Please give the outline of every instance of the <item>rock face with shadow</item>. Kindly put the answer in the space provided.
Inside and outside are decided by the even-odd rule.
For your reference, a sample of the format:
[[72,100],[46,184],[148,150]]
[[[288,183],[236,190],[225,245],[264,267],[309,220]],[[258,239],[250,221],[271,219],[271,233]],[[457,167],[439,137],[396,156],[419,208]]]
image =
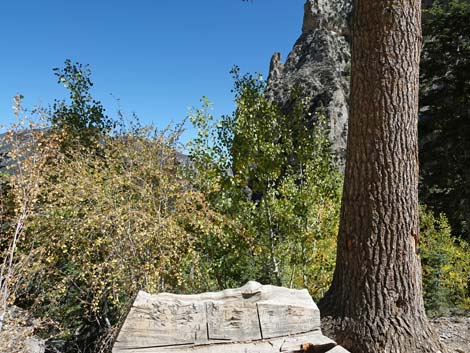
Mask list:
[[338,154],[340,168],[344,168],[347,132],[349,85],[350,73],[350,22],[352,6],[352,0],[307,0],[304,7],[304,17],[301,34],[284,63],[283,64],[279,53],[275,53],[271,60],[270,71],[268,79],[267,96],[275,101],[279,102],[286,112],[291,108],[291,92],[296,87],[300,87],[307,112],[312,115],[319,110],[323,110],[326,114],[329,122],[330,138],[333,150]]
[[[275,53],[271,59],[270,70],[268,78],[267,97],[281,104],[285,112],[291,108],[291,92],[294,87],[300,87],[306,110],[313,116],[314,112],[320,109],[326,113],[329,125],[329,135],[333,150],[337,155],[340,169],[344,170],[348,120],[351,47],[351,22],[353,7],[353,0],[307,0],[304,6],[304,16],[301,33],[284,63],[279,53]],[[431,6],[434,0],[422,0],[423,9]]]

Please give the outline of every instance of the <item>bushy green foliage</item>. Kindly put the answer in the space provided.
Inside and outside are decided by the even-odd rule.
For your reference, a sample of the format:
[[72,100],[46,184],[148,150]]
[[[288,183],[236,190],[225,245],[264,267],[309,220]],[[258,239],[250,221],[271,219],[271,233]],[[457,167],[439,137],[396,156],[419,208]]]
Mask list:
[[[64,86],[69,92],[69,100],[68,104],[65,100],[56,101],[53,106],[53,110],[50,116],[51,127],[60,132],[70,137],[73,137],[73,141],[83,146],[90,146],[95,144],[101,135],[110,132],[115,125],[115,122],[105,114],[105,110],[100,101],[93,99],[90,91],[93,85],[91,78],[91,71],[88,65],[83,65],[79,63],[73,63],[67,58],[63,68],[53,68],[59,84]],[[73,142],[66,138],[62,138],[60,142],[64,149]]]
[[[11,187],[9,183],[10,178],[9,173],[4,171],[0,171],[0,234],[3,235],[8,231],[11,226],[13,215],[13,211],[14,209],[11,191]],[[8,247],[8,242],[7,237],[2,236],[0,239],[0,253],[4,253],[4,252]]]
[[[12,304],[19,286],[24,278],[23,271],[28,262],[28,253],[18,253],[18,245],[25,237],[25,227],[34,209],[39,193],[45,167],[44,151],[38,148],[38,143],[44,131],[38,128],[33,122],[26,131],[22,129],[23,123],[12,125],[10,130],[2,136],[2,149],[6,151],[5,160],[5,169],[1,171],[0,178],[0,220],[1,224],[0,233],[0,331],[2,331],[3,319],[7,310],[8,305]],[[19,113],[21,109],[21,101],[22,97],[19,95],[15,97],[15,113]],[[11,163],[11,158],[16,163]],[[26,123],[27,118],[22,121]]]
[[82,347],[96,344],[95,340],[116,328],[131,301],[140,289],[150,292],[192,292],[205,289],[206,275],[199,264],[201,255],[195,251],[200,238],[209,233],[217,237],[221,234],[219,227],[220,217],[208,208],[203,194],[192,188],[189,179],[185,178],[176,148],[176,142],[179,132],[170,133],[141,130],[121,135],[101,136],[101,154],[92,153],[87,149],[69,149],[64,153],[60,147],[61,134],[48,133],[47,139],[42,142],[48,151],[47,164],[40,187],[41,192],[25,225],[25,237],[19,245],[19,253],[28,254],[31,266],[24,268],[22,285],[16,294],[16,302],[27,307],[37,315],[47,317],[57,323],[59,336],[78,341]]
[[438,217],[434,216],[433,212],[421,205],[420,210],[421,240],[422,238],[421,254],[423,273],[423,284],[425,304],[428,314],[434,316],[447,315],[452,310],[457,308],[470,309],[470,247],[468,243],[463,240],[454,238],[451,234],[451,229],[445,216],[442,214]]
[[423,21],[424,44],[421,65],[421,96],[420,143],[421,179],[420,188],[422,201],[438,213],[445,213],[449,220],[454,234],[470,241],[470,98],[470,1],[453,0],[443,2],[435,1],[433,8],[424,12]]
[[211,260],[221,263],[215,276],[221,286],[241,283],[248,279],[294,287],[307,287],[315,298],[319,298],[329,285],[335,260],[335,240],[337,229],[342,178],[336,170],[326,133],[324,118],[320,112],[314,116],[306,115],[299,93],[293,92],[294,109],[288,114],[282,113],[276,104],[263,97],[264,83],[260,78],[248,75],[240,77],[238,69],[234,69],[236,110],[233,115],[223,117],[213,124],[209,106],[206,100],[202,109],[195,112],[191,119],[200,132],[192,147],[191,155],[204,182],[200,187],[208,193],[213,209],[236,220],[239,225],[236,234],[228,234],[233,245],[227,249],[217,248]]

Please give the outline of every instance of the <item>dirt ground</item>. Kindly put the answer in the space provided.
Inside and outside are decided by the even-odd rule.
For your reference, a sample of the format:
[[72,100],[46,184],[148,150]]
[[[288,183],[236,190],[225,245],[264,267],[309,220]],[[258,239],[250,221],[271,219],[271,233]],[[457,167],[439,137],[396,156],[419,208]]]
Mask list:
[[[446,345],[448,349],[448,353],[470,353],[470,316],[453,316],[451,317],[443,317],[431,319],[431,323],[439,336],[440,341]],[[322,328],[323,334],[330,338],[334,339],[333,333],[333,322],[327,318],[322,318]]]
[[448,347],[449,353],[470,353],[470,317],[463,317],[455,316],[453,317],[444,317],[432,319],[431,322],[438,334],[441,341]]

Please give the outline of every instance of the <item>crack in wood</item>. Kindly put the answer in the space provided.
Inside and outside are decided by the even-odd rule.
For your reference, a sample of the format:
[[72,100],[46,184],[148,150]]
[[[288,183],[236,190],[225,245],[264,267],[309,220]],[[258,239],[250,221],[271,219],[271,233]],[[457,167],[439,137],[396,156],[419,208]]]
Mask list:
[[260,331],[260,335],[262,340],[264,339],[263,334],[262,326],[260,316],[259,310],[259,306],[257,302],[256,305],[256,306],[258,321]]

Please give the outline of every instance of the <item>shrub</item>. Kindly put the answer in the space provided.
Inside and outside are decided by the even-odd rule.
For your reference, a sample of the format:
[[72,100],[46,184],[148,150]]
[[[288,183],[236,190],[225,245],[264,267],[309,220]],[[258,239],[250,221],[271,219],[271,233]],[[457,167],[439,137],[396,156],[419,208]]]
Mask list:
[[23,281],[16,302],[29,309],[36,315],[50,318],[58,324],[56,335],[69,341],[71,348],[73,340],[85,351],[90,351],[97,341],[118,326],[130,302],[140,289],[150,292],[189,292],[204,289],[205,275],[199,266],[200,256],[195,250],[200,235],[210,232],[217,236],[220,231],[217,224],[219,217],[207,207],[204,195],[192,188],[179,161],[180,155],[176,150],[178,131],[157,132],[144,129],[120,135],[102,136],[100,154],[87,148],[62,150],[58,140],[64,135],[51,132],[43,143],[49,152],[47,172],[40,186],[40,195],[25,227],[26,237],[19,245],[20,253],[28,254],[35,266],[22,268],[22,274],[27,280]]
[[195,111],[191,119],[200,132],[192,145],[191,155],[202,181],[198,187],[208,195],[211,206],[215,211],[235,220],[239,225],[234,234],[228,233],[230,248],[213,253],[212,260],[220,264],[215,275],[221,287],[242,283],[248,279],[255,279],[262,282],[293,287],[306,287],[317,300],[328,287],[331,280],[335,259],[335,242],[338,224],[342,178],[335,166],[335,160],[330,148],[324,116],[319,112],[311,116],[304,111],[300,93],[294,91],[292,97],[292,111],[286,114],[274,103],[264,97],[264,83],[260,78],[249,75],[240,76],[236,67],[234,71],[236,111],[230,116],[225,116],[214,123],[210,111],[210,104],[205,100],[202,109]]
[[468,243],[451,235],[451,230],[446,217],[442,214],[437,217],[429,210],[422,205],[420,210],[421,222],[421,237],[422,241],[421,254],[423,269],[423,281],[425,305],[428,313],[432,316],[448,315],[453,309],[459,308],[464,309],[470,309],[470,248]]

